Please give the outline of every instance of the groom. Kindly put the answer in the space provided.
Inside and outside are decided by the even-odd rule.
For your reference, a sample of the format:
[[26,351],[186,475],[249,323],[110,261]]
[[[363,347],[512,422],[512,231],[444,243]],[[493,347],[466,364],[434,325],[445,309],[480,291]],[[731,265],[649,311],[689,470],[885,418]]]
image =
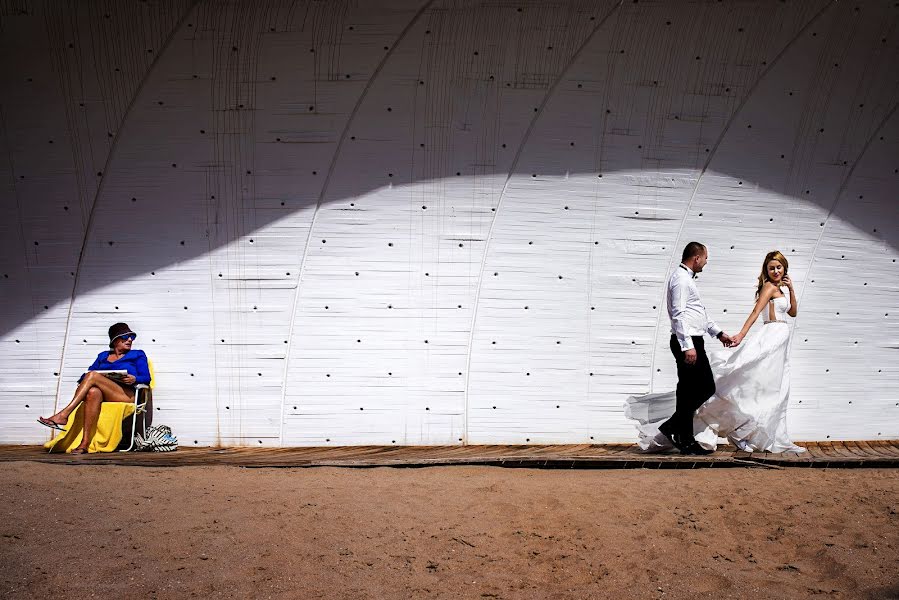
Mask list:
[[694,281],[695,274],[702,271],[708,260],[707,248],[699,242],[690,242],[684,249],[681,263],[669,278],[667,286],[667,307],[672,329],[670,347],[677,363],[678,381],[676,392],[676,411],[670,418],[659,426],[659,431],[664,435],[684,454],[710,454],[715,451],[703,448],[693,437],[693,416],[696,410],[715,393],[715,383],[709,362],[704,349],[704,337],[705,332],[715,337],[728,347],[736,345],[733,339],[708,317]]

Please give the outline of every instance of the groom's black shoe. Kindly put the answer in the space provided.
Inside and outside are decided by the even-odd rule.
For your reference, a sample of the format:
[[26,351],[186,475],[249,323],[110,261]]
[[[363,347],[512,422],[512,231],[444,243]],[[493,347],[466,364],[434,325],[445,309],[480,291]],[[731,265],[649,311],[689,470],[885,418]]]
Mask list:
[[670,423],[671,422],[666,421],[659,426],[659,432],[667,438],[679,451],[683,452],[682,446],[680,442],[679,435],[674,432]]
[[696,455],[708,455],[713,454],[716,450],[707,449],[703,447],[697,442],[694,440],[689,444],[680,450],[683,454]]

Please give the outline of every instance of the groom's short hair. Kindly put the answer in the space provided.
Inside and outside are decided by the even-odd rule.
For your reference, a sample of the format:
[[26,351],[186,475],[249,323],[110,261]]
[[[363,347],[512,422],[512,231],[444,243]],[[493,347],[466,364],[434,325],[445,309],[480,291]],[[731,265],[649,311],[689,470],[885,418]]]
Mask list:
[[683,251],[682,256],[682,262],[684,262],[695,256],[699,256],[704,254],[707,250],[705,246],[698,242],[692,241],[686,245]]

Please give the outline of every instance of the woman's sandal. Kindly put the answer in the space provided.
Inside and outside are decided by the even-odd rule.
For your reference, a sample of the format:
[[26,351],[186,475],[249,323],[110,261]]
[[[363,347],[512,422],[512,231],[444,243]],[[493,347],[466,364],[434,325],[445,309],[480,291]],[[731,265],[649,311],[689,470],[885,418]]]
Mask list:
[[87,448],[82,448],[78,447],[70,451],[69,453],[73,455],[81,455],[88,454],[89,452]]
[[37,420],[41,424],[49,428],[61,431],[65,430],[64,426],[49,419],[40,416]]

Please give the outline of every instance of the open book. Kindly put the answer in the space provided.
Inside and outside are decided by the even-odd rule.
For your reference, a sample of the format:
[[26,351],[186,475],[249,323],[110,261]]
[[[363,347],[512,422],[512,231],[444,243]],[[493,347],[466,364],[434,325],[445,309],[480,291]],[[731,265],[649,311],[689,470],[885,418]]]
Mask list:
[[94,372],[96,372],[116,381],[121,381],[124,377],[128,375],[128,370],[98,370]]

